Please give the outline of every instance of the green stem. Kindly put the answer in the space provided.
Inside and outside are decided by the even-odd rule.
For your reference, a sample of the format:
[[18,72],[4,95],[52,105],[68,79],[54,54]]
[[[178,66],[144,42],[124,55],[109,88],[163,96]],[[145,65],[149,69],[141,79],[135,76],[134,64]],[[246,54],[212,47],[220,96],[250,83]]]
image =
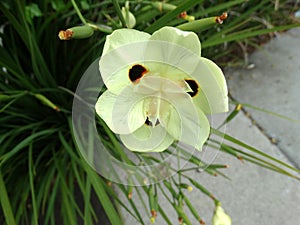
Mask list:
[[112,2],[114,6],[116,12],[121,22],[123,27],[127,27],[126,24],[126,22],[121,11],[119,4],[117,0],[112,0]]
[[217,199],[216,199],[214,195],[199,183],[194,180],[190,178],[187,178],[191,183],[203,193],[209,197],[214,201],[215,205],[219,204],[220,201]]
[[87,23],[85,19],[81,13],[75,1],[76,0],[71,0],[73,6],[78,16],[83,24],[87,25]]
[[195,208],[193,206],[188,198],[182,193],[180,194],[182,195],[184,202],[185,200],[185,202],[187,206],[190,210],[193,215],[196,219],[198,221],[202,224],[203,224],[203,220],[202,219]]
[[101,32],[109,34],[112,33],[112,28],[108,26],[102,25],[98,25],[90,23],[85,24],[91,27],[95,30],[101,31]]

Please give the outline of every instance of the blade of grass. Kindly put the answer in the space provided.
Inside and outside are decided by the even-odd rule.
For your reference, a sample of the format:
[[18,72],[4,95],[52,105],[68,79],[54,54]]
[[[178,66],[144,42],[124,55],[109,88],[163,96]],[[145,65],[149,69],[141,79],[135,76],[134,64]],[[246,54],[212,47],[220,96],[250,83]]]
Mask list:
[[[90,178],[91,184],[94,189],[97,196],[102,205],[105,212],[110,222],[114,225],[122,225],[123,223],[121,220],[120,216],[116,211],[105,189],[103,182],[101,182],[101,177],[88,165],[86,161],[82,161],[82,165],[87,174]],[[69,119],[70,128],[72,126],[71,119]],[[72,134],[73,138],[75,138],[73,131]],[[90,144],[93,145],[93,139]],[[92,147],[91,145],[91,149],[93,149]],[[76,150],[80,151],[79,149]]]
[[43,56],[41,53],[39,48],[36,42],[35,37],[30,29],[27,21],[25,15],[25,7],[22,1],[17,1],[16,9],[18,12],[18,19],[20,19],[20,23],[17,19],[5,6],[0,3],[0,11],[2,11],[4,15],[8,18],[10,22],[18,33],[21,38],[28,49],[31,55],[32,65],[35,75],[39,82],[45,86],[55,86],[55,83],[49,71]]
[[212,127],[211,131],[214,135],[215,134],[220,137],[224,138],[229,141],[255,153],[273,161],[289,169],[298,173],[300,172],[300,171],[292,166],[277,159],[255,148],[233,137],[224,133],[213,128]]
[[[136,216],[135,216],[137,220],[141,225],[145,225],[145,223],[141,214],[138,207],[136,205],[133,201],[134,200],[130,199],[128,200]],[[123,192],[124,195],[126,195],[124,196],[128,198],[128,194],[127,190],[124,189],[126,188],[122,188]],[[143,199],[139,199],[141,200],[142,203],[143,201]],[[120,187],[122,185],[119,185],[119,189]]]
[[[64,193],[61,195],[67,195],[63,198],[67,201],[65,205],[65,209],[67,212],[71,220],[72,215],[77,218],[76,216],[76,212],[78,213],[81,218],[83,218],[83,215],[75,199],[74,195],[74,191],[72,187],[73,183],[74,185],[73,177],[69,183],[65,177],[69,178],[74,175],[71,173],[67,173],[65,166],[66,164],[66,156],[64,157],[59,157],[57,154],[53,153],[53,155],[54,163],[58,172],[58,176],[61,177],[61,191]],[[76,220],[75,219],[75,224],[77,224]]]
[[1,108],[0,110],[0,114],[3,112],[15,102],[20,99],[20,98],[26,94],[24,91],[24,94],[19,94],[21,95],[17,96],[8,103]]
[[269,114],[270,115],[283,119],[287,120],[291,122],[300,123],[300,120],[299,120],[292,118],[286,116],[278,113],[273,112],[269,110],[264,109],[256,106],[250,105],[252,104],[240,103],[236,101],[232,100],[231,99],[230,103],[235,104],[239,104],[243,106],[244,107],[250,108],[255,110],[258,111]]
[[[122,207],[134,218],[138,221],[140,222],[140,220],[142,224],[144,224],[142,219],[138,218],[139,217],[135,215],[129,207],[127,207],[127,205],[120,199],[116,193],[113,188],[109,187],[110,186],[103,184],[105,185],[103,185],[106,191],[115,201],[117,203]],[[122,190],[125,190],[125,187],[120,185],[116,185]]]
[[228,123],[236,117],[241,110],[242,106],[241,104],[236,104],[236,106],[234,110],[227,116],[224,122],[220,125],[219,125],[217,129],[219,130],[221,127]]
[[[251,154],[245,152],[241,150],[235,148],[231,146],[223,144],[221,144],[221,150],[226,151],[240,153],[242,158],[248,161],[252,160],[251,161],[251,162],[269,169],[282,174],[292,177],[299,180],[300,178],[295,176],[294,175],[271,163],[257,157]],[[244,157],[246,156],[247,158]]]
[[83,193],[84,203],[84,225],[88,225],[92,224],[92,220],[90,206],[91,189],[91,185],[90,178],[89,176],[86,176],[86,180],[85,193]]
[[[23,78],[27,76],[26,75],[22,68],[17,64],[16,65],[16,60],[9,55],[8,51],[0,46],[0,65],[8,70],[10,75],[11,74],[15,79],[17,84],[18,82],[16,81],[22,81],[19,83],[23,84],[19,86],[25,87],[24,88],[24,89],[28,89],[30,90],[34,88],[34,84],[30,81]],[[4,88],[8,88],[6,84]],[[4,76],[8,74],[3,74],[3,76]],[[11,76],[10,79],[12,79]]]
[[228,42],[240,40],[252,37],[266,34],[271,33],[277,31],[279,31],[291,29],[300,26],[300,23],[296,24],[294,24],[279,26],[272,28],[268,29],[256,30],[257,31],[239,33],[238,35],[234,34],[229,35],[223,38],[221,38],[214,40],[208,40],[202,43],[202,49],[220,44],[223,44],[224,42]]
[[19,142],[15,147],[5,154],[0,157],[0,167],[9,159],[19,152],[19,151],[23,149],[31,143],[32,143],[33,140],[39,138],[37,137],[41,137],[49,135],[57,131],[57,129],[48,129],[50,130],[45,130],[38,132],[35,133],[31,135]]
[[48,200],[47,209],[45,216],[45,221],[44,219],[45,224],[48,224],[48,221],[51,221],[51,224],[56,224],[54,216],[55,204],[55,200],[57,199],[59,186],[60,186],[60,179],[59,177],[55,177],[52,181],[51,179],[52,190],[51,188],[51,193]]
[[101,178],[97,175],[95,171],[91,171],[93,170],[85,163],[82,164],[84,164],[84,168],[86,171],[88,176],[90,177],[92,186],[93,186],[98,198],[102,205],[110,221],[113,225],[123,225],[123,223],[121,220],[119,215],[112,204],[110,199],[105,190],[101,181],[100,180]]
[[[134,203],[135,202],[129,201],[129,202],[137,216],[134,215],[119,199],[115,193],[114,194],[112,190],[106,188],[106,184],[101,180],[99,181],[102,182],[103,186],[104,187],[106,192],[108,192],[113,198],[114,196],[115,201],[116,201],[123,207],[131,214],[142,224],[144,224],[142,217],[139,212],[137,208]],[[126,196],[127,196],[127,192],[124,186],[120,185],[119,186],[119,187],[125,195]],[[88,146],[92,148],[93,141],[92,138],[93,137],[91,134],[89,142],[92,143]],[[114,176],[118,177],[118,176],[115,171],[113,171],[111,172],[115,174]],[[72,129],[72,127],[71,122],[69,120],[69,124]],[[115,137],[111,140],[115,141]],[[90,133],[94,133],[92,131],[92,129]],[[118,144],[116,143],[116,145],[120,145]],[[75,134],[73,133],[72,133],[73,135]],[[62,136],[61,136],[62,138],[64,137]],[[95,190],[96,192],[98,191],[96,190]],[[67,149],[69,149],[68,147]]]
[[226,10],[229,8],[239,4],[245,2],[244,0],[234,0],[236,1],[231,1],[225,2],[221,4],[218,4],[214,6],[212,5],[211,7],[207,8],[206,9],[193,14],[196,17],[204,16],[210,14],[210,13],[214,13]]
[[42,84],[46,87],[54,87],[56,86],[53,77],[47,67],[44,57],[41,52],[38,46],[36,41],[35,36],[31,35],[34,33],[30,28],[26,20],[25,13],[25,7],[22,1],[17,1],[17,3],[18,15],[21,20],[23,24],[21,24],[25,29],[25,33],[21,34],[21,36],[27,36],[28,38],[27,37],[28,42],[26,43],[31,54],[32,67],[36,77],[39,81]]
[[[62,202],[61,200],[62,205],[61,212],[62,212],[62,216],[64,220],[64,224],[75,225],[77,225],[77,221],[76,219],[77,217],[75,211],[74,205],[69,201],[68,194],[69,190],[66,189],[65,185],[61,185],[61,194]],[[72,198],[74,198],[73,195]]]
[[32,206],[32,213],[33,215],[32,224],[37,225],[38,225],[38,215],[36,203],[36,198],[34,184],[34,178],[35,170],[34,168],[32,156],[33,144],[30,144],[29,147],[28,156],[28,160],[29,180],[30,184],[31,196],[32,202],[31,200]]
[[[300,178],[293,175],[278,167],[273,164],[261,159],[257,157],[255,157],[250,154],[248,154],[239,150],[230,148],[223,146],[221,146],[221,148],[215,145],[210,144],[207,146],[210,146],[212,148],[219,149],[224,152],[233,156],[240,160],[244,160],[257,165],[261,167],[272,171],[278,173],[294,178],[299,180]],[[244,155],[248,155],[250,157],[248,157]],[[242,154],[237,154],[240,153]]]
[[233,20],[225,24],[219,32],[216,32],[209,35],[207,41],[209,41],[223,38],[224,36],[225,35],[230,32],[236,30],[238,30],[246,24],[250,22],[251,19],[250,18],[252,14],[261,9],[265,7],[266,1],[263,1],[261,2],[255,6],[244,12],[240,15],[235,17],[230,14],[230,11],[229,14],[229,18]]
[[[16,196],[16,197],[11,199],[12,201],[10,202],[14,201],[12,208],[17,209],[14,215],[17,224],[24,224],[24,221],[28,220],[28,216],[27,212],[26,212],[28,204],[28,200],[30,197],[30,185],[27,183],[29,179],[28,176],[28,174],[25,174],[25,178],[22,183],[21,181],[19,184],[22,185],[22,196]],[[27,217],[23,218],[25,214]],[[24,185],[25,184],[27,185]]]
[[[51,202],[51,196],[53,195],[55,183],[53,186],[53,182],[57,181],[56,180],[56,173],[55,175],[56,170],[55,167],[51,167],[51,169],[49,169],[45,175],[43,182],[42,180],[43,186],[44,187],[39,189],[44,191],[42,191],[40,192],[42,196],[41,210],[44,214],[46,206],[47,201],[48,203]],[[48,210],[51,204],[48,204],[48,206],[47,210]]]
[[0,171],[0,200],[2,208],[7,225],[16,225],[15,219],[13,215],[14,215],[12,210],[11,206],[7,192],[3,178],[1,168]]
[[118,0],[112,0],[112,2],[114,6],[115,11],[117,14],[122,24],[122,27],[126,27],[126,25],[127,27],[126,22],[122,13],[120,7]]

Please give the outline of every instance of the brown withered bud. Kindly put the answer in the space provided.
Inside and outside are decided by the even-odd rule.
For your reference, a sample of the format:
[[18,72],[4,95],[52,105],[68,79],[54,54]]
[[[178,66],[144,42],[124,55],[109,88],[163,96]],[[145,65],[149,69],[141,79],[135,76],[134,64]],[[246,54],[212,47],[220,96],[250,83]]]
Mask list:
[[187,16],[187,12],[185,11],[179,14],[181,15],[177,16],[180,18],[185,18]]
[[202,220],[199,221],[201,225],[206,225],[206,223]]
[[156,211],[152,209],[151,212],[152,217],[156,218],[157,216],[157,212]]
[[183,224],[183,218],[181,217],[178,218],[179,224]]
[[226,13],[225,11],[221,16],[217,16],[216,19],[215,18],[217,24],[222,24],[225,19],[227,19],[228,15],[227,11]]
[[58,35],[60,40],[70,40],[72,37],[74,32],[73,31],[68,29],[69,30],[64,31],[64,30],[59,31],[59,34]]

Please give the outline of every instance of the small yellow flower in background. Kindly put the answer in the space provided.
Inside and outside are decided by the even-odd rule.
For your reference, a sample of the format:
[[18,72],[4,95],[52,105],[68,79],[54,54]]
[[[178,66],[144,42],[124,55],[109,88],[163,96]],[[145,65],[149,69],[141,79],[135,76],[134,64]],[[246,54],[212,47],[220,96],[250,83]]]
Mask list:
[[183,31],[172,27],[163,27],[151,35],[147,33],[131,29],[120,29],[115,31],[107,37],[99,64],[100,73],[107,89],[99,98],[95,106],[97,114],[102,118],[113,132],[120,135],[120,139],[129,150],[141,152],[160,152],[166,150],[175,140],[190,145],[200,151],[209,135],[210,127],[206,114],[228,112],[227,85],[221,69],[213,62],[201,56],[201,45],[198,37],[195,33]]
[[230,225],[232,224],[230,216],[225,213],[223,208],[222,208],[220,204],[218,204],[215,209],[214,216],[213,214],[212,224],[215,225]]

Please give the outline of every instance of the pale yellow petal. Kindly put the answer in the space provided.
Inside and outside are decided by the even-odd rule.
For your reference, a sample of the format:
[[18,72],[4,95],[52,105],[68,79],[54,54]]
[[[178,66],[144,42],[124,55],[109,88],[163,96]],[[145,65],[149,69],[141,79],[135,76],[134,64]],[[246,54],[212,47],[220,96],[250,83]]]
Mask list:
[[152,128],[152,127],[145,125],[144,125],[134,132],[135,133],[124,135],[120,135],[121,140],[128,149],[132,151],[143,152],[161,152],[165,150],[174,142],[174,138],[166,132],[166,130],[160,125],[158,125]]

